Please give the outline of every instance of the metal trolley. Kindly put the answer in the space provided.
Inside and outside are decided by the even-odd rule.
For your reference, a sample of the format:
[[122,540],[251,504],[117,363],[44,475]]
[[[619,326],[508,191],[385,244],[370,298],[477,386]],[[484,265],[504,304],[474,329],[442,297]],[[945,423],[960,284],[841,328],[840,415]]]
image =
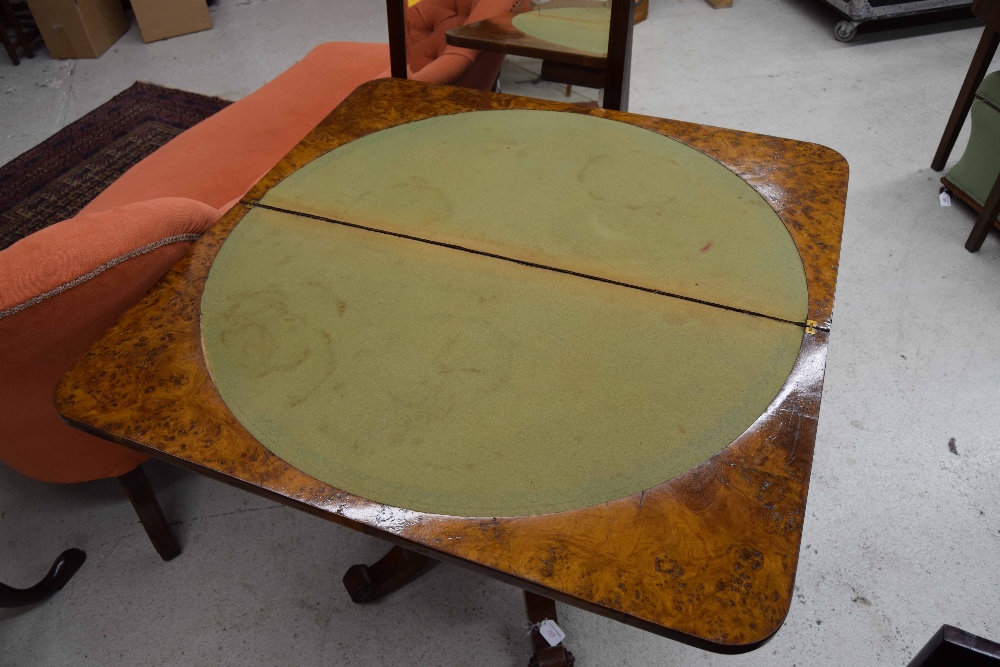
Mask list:
[[851,41],[856,35],[858,26],[865,22],[971,6],[972,0],[824,0],[847,18],[837,23],[834,30],[834,35],[837,40],[843,42]]

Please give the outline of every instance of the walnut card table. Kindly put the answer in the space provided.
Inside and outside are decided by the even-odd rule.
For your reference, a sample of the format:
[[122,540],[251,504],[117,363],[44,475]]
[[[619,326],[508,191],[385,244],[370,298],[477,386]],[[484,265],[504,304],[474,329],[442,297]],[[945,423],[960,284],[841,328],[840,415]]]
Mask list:
[[[433,559],[459,564],[526,589],[530,619],[555,618],[554,599],[710,650],[735,653],[761,646],[780,626],[791,604],[828,343],[847,183],[847,164],[835,151],[813,144],[611,111],[399,80],[381,80],[361,86],[260,181],[143,299],[123,316],[63,379],[55,405],[70,425],[394,543],[380,563],[352,568],[344,580],[354,601],[368,601],[403,585]],[[544,649],[535,636],[539,665],[572,660],[561,648]]]

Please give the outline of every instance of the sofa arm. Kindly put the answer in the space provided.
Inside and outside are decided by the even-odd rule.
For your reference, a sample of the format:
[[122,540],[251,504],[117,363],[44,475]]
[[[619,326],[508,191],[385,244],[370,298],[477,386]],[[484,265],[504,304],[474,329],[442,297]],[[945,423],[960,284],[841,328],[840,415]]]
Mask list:
[[26,475],[48,482],[79,482],[125,474],[147,457],[68,427],[56,412],[51,398],[57,381],[103,332],[184,254],[191,244],[221,216],[219,211],[199,202],[168,197],[77,217],[43,229],[0,252],[0,406],[0,460]]

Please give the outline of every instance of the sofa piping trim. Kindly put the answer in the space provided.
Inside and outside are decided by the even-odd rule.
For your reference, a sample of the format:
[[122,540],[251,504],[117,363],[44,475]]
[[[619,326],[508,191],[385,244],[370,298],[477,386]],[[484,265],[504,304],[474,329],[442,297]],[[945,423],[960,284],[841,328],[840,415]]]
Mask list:
[[25,301],[0,311],[0,319],[13,315],[45,300],[69,290],[93,278],[107,270],[119,264],[139,256],[143,255],[170,244],[181,242],[192,242],[197,240],[202,236],[198,233],[181,233],[158,240],[114,258],[102,264],[85,274]]

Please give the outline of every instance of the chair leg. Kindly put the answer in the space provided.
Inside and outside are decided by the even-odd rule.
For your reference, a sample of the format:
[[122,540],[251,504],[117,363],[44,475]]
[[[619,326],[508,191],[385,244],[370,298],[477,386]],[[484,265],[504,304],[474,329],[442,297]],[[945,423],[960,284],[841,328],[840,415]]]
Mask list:
[[984,31],[959,94],[934,158],[931,165],[932,169],[936,171],[943,170],[973,103],[976,90],[982,82],[1000,41],[1000,34],[987,26]]
[[158,553],[164,561],[168,561],[179,555],[181,551],[176,540],[165,519],[160,506],[145,474],[141,467],[136,467],[134,470],[118,478],[127,496],[133,505],[142,525]]
[[966,242],[965,247],[969,252],[977,252],[981,247],[1000,213],[1000,173],[981,210],[975,225]]
[[78,549],[69,549],[60,554],[44,578],[35,585],[25,589],[14,588],[0,583],[0,608],[10,608],[31,605],[44,601],[63,588],[83,564],[86,559],[85,553]]
[[[31,59],[35,56],[32,44],[33,39],[38,36],[37,30],[34,26],[34,21],[26,5],[22,3],[22,7],[12,7],[11,12],[15,21],[14,29],[17,40],[23,50],[27,58]],[[31,17],[31,27],[27,27],[22,16]]]
[[16,49],[13,44],[8,38],[6,24],[0,19],[0,43],[1,41],[11,61],[16,67],[20,62]]

